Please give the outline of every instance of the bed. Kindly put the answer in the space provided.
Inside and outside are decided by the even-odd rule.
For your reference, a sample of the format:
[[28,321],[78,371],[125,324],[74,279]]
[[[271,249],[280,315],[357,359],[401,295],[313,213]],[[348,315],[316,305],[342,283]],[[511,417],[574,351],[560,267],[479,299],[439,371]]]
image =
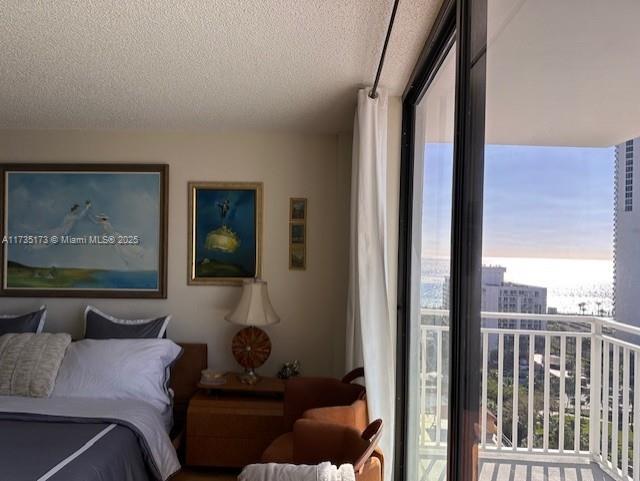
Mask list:
[[0,396],[0,480],[7,481],[145,481],[168,479],[180,469],[176,448],[180,448],[188,400],[195,391],[201,370],[207,367],[207,353],[205,344],[181,344],[184,353],[171,370],[171,386],[174,392],[174,426],[170,434],[160,413],[143,401],[127,400],[71,398],[40,398]]

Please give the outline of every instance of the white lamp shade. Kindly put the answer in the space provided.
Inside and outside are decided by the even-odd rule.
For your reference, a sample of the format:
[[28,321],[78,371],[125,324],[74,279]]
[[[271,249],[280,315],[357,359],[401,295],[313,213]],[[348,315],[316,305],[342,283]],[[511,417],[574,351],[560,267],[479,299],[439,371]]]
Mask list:
[[264,326],[278,323],[280,320],[273,307],[269,298],[267,288],[267,282],[256,279],[244,281],[241,297],[235,309],[224,318],[233,324],[252,326]]

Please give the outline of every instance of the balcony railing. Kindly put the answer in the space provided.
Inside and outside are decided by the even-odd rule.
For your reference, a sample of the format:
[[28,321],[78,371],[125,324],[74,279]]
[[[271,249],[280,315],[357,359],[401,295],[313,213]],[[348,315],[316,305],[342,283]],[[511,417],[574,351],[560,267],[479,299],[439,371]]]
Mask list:
[[[640,481],[640,329],[605,318],[586,316],[483,312],[481,333],[482,355],[481,403],[477,432],[481,453],[488,455],[517,457],[542,456],[549,458],[567,456],[586,458],[599,464],[602,469],[614,479]],[[419,406],[420,417],[419,444],[424,452],[445,446],[447,436],[448,350],[448,311],[426,309],[421,311]]]

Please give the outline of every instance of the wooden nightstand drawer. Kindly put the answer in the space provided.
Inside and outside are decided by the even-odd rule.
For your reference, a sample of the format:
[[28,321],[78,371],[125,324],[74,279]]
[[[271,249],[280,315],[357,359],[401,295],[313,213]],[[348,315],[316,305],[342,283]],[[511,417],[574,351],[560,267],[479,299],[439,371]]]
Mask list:
[[[284,385],[276,379],[268,382],[252,391],[245,386],[233,390],[233,384],[208,392],[200,391],[190,400],[187,415],[187,457],[186,461],[188,465],[201,466],[239,467],[258,462],[263,452],[275,438],[284,432],[282,392]],[[275,386],[277,390],[264,390],[269,385]]]
[[189,411],[187,432],[191,436],[238,437],[242,437],[248,433],[255,435],[270,436],[277,436],[282,432],[283,426],[283,422],[282,413],[278,416],[244,415],[227,413],[203,412],[195,412]]

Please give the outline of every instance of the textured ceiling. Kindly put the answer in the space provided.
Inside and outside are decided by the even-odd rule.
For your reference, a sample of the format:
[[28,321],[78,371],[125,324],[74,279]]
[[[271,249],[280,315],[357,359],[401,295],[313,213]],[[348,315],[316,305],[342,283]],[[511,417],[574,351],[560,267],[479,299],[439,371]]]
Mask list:
[[[0,0],[0,128],[43,128],[292,129],[332,133],[351,129],[357,88],[372,82],[388,22],[392,0],[234,0],[202,1],[138,0]],[[442,0],[401,0],[381,82],[394,94],[401,94]]]

